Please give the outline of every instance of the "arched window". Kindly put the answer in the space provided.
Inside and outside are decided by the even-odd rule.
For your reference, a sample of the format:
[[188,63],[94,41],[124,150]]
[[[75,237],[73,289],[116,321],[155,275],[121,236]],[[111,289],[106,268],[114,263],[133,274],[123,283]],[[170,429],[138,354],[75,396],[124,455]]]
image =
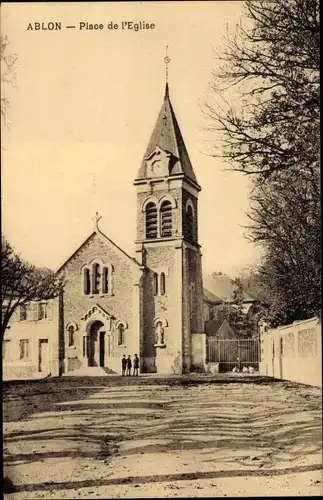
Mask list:
[[188,205],[186,212],[186,229],[187,237],[189,240],[193,240],[194,234],[193,227],[194,217],[193,210],[191,205]]
[[92,294],[97,294],[99,293],[100,279],[100,266],[98,263],[94,263],[92,269]]
[[162,272],[160,275],[160,295],[165,295],[166,293],[166,280],[165,273]]
[[90,279],[90,270],[86,268],[85,267],[83,276],[84,282],[84,293],[85,295],[89,295],[90,293],[90,284],[91,286]]
[[149,202],[146,207],[146,238],[150,239],[154,239],[157,238],[157,229],[158,225],[157,214],[157,208],[154,202]]
[[155,273],[153,275],[153,293],[154,295],[158,295],[158,275],[159,274]]
[[172,236],[172,205],[170,201],[166,200],[162,202],[160,210],[161,222],[161,236],[163,237],[167,237]]
[[108,263],[104,264],[103,262],[96,259],[95,261],[83,267],[81,272],[83,273],[83,287],[84,295],[92,295],[96,294],[113,295],[113,288],[114,268],[112,264]]
[[119,346],[124,344],[125,343],[125,339],[124,332],[125,328],[123,324],[121,322],[118,326],[118,344]]
[[74,344],[75,338],[74,340],[74,335],[75,331],[73,326],[70,326],[68,329],[68,344],[69,346],[73,346]]
[[105,294],[109,293],[109,271],[108,267],[103,267],[102,274],[102,293]]
[[115,270],[113,265],[111,264],[109,267],[109,286],[108,291],[107,293],[111,294],[110,295],[114,294],[114,282]]

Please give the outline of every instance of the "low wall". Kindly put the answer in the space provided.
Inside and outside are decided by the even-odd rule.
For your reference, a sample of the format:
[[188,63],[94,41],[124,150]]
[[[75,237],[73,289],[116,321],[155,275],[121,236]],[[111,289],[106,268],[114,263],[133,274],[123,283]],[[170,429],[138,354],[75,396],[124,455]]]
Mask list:
[[30,379],[34,377],[34,376],[37,372],[37,367],[34,365],[20,365],[20,366],[8,364],[3,366],[3,369],[2,374],[3,380],[9,380]]
[[303,321],[295,322],[291,325],[269,330],[261,334],[261,351],[260,374],[281,379],[293,381],[315,386],[322,387],[321,324],[317,317],[312,319]]

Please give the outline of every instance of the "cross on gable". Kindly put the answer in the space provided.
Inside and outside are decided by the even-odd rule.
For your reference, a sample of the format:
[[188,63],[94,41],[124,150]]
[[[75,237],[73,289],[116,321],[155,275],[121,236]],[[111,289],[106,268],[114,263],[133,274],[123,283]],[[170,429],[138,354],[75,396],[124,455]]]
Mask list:
[[101,217],[97,211],[94,218],[93,217],[94,224],[94,228],[95,230],[99,230],[99,228],[98,224],[102,217],[102,215]]

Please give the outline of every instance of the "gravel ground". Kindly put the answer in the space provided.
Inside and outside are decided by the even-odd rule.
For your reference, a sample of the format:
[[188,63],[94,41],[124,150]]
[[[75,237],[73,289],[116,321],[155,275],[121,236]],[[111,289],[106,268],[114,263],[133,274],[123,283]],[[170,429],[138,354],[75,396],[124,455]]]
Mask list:
[[214,383],[176,379],[174,383],[166,380],[107,378],[103,379],[60,379],[19,384],[7,384],[4,389],[4,473],[14,483],[14,492],[6,494],[9,500],[36,499],[181,497],[322,495],[322,436],[321,389],[284,382],[280,383],[234,380],[229,383]]

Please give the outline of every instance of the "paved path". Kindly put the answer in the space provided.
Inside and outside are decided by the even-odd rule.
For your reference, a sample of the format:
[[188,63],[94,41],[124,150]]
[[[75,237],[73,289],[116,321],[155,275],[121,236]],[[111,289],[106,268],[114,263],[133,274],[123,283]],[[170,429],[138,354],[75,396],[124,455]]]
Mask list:
[[5,391],[4,425],[5,437],[5,473],[15,484],[16,491],[8,496],[10,500],[50,498],[184,497],[231,496],[318,495],[322,493],[321,406],[321,390],[313,388],[285,383],[272,383],[258,385],[254,383],[207,384],[183,387],[166,385],[161,381],[156,385],[136,385],[133,379],[123,386],[113,385],[94,379],[83,384],[81,379],[61,381],[20,385]]

